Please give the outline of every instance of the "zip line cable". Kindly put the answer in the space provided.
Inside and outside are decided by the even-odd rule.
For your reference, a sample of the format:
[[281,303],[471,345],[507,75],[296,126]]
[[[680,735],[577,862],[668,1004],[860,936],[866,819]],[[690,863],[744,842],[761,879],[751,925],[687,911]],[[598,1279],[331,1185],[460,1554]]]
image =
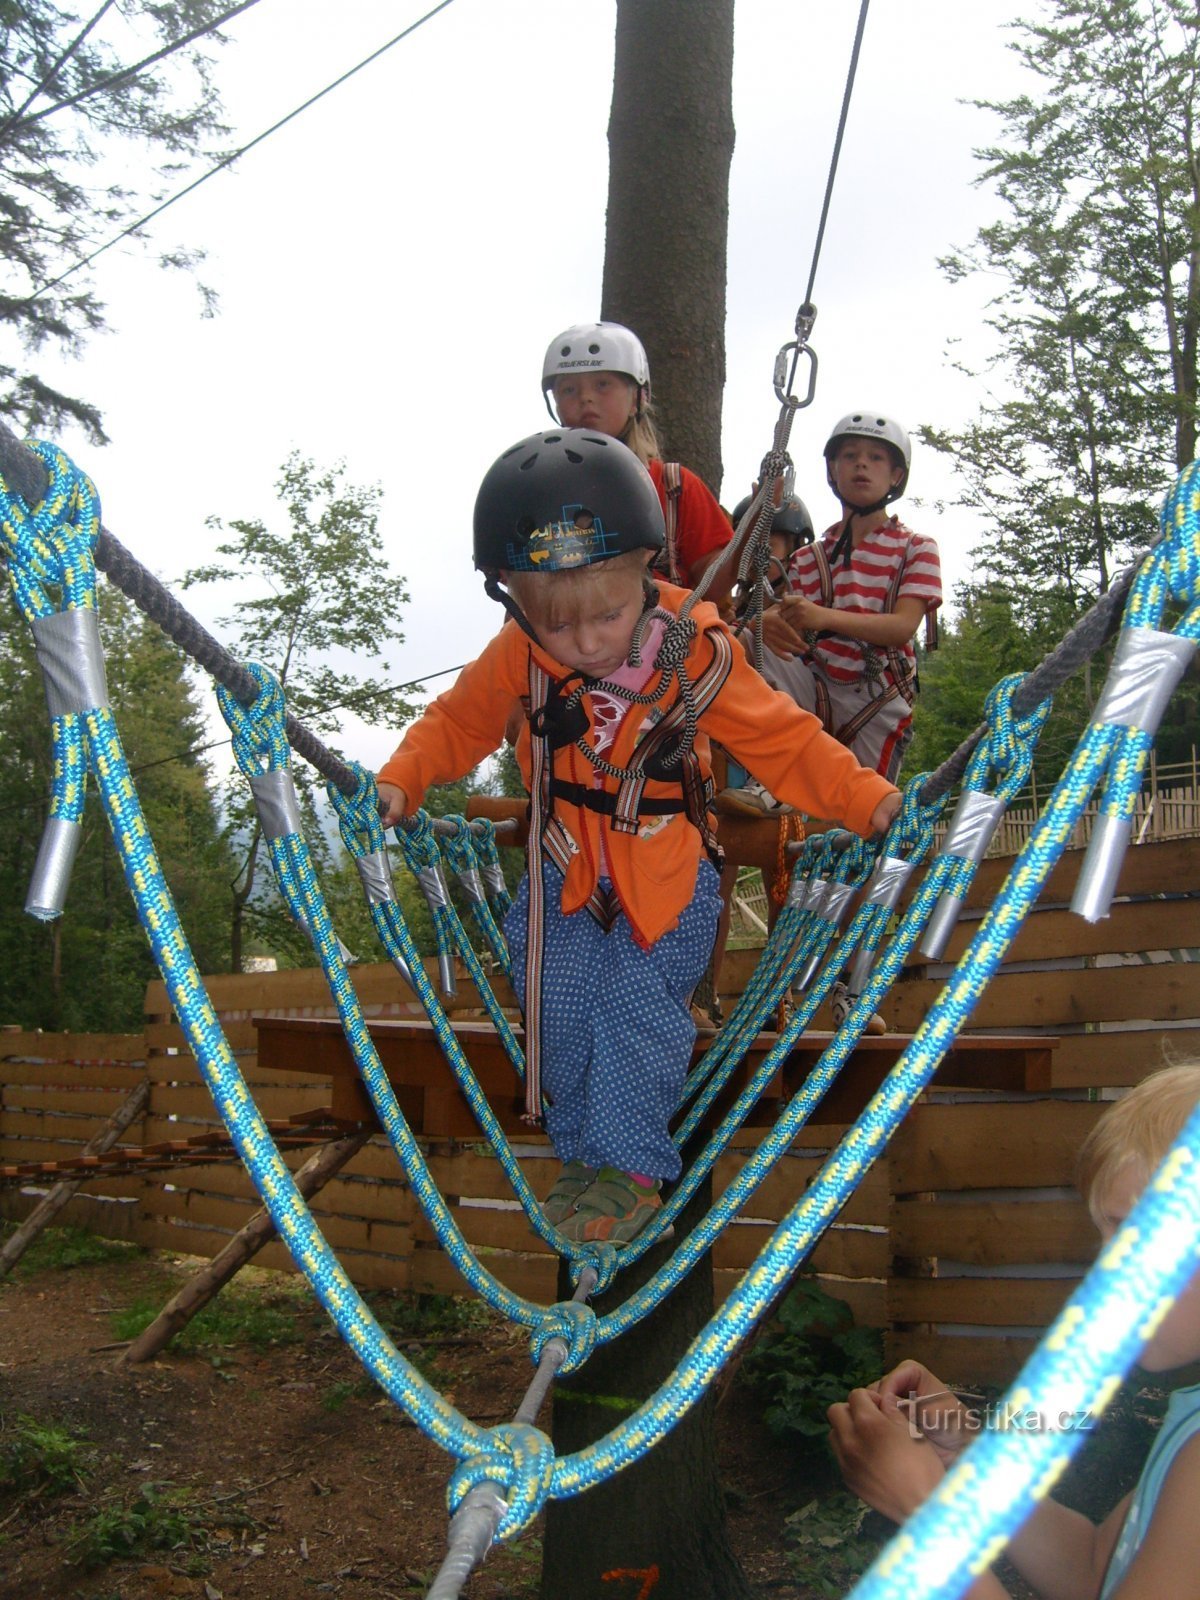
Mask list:
[[201,26],[128,67],[124,68],[29,116],[23,113],[61,67],[63,58],[38,88],[0,130],[0,134],[19,128],[30,126],[61,110],[68,109],[97,93],[116,86],[138,75],[147,68],[208,34],[214,33],[228,21],[257,4],[259,0],[244,0],[239,4],[231,7],[208,24]]
[[245,144],[221,159],[204,173],[139,219],[125,227],[89,254],[80,258],[56,277],[38,286],[27,298],[30,303],[61,284],[77,271],[93,262],[125,238],[139,231],[219,172],[228,167],[388,51],[450,5],[454,0],[443,0],[405,29]]
[[840,156],[865,28],[870,0],[861,0],[861,4],[830,165],[807,287],[804,298],[804,306],[811,306],[814,284]]

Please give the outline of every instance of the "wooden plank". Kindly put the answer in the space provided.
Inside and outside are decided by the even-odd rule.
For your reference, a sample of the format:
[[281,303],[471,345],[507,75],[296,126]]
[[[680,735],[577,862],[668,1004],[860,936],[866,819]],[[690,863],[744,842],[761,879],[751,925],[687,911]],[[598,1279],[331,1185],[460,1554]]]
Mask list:
[[[156,1084],[151,1090],[151,1115],[155,1117],[175,1116],[221,1125],[221,1117],[207,1088],[201,1085],[195,1088]],[[261,1115],[269,1120],[284,1120],[300,1111],[318,1108],[329,1104],[330,1091],[327,1083],[322,1086],[261,1087],[255,1092],[254,1099]]]
[[12,1058],[26,1058],[75,1064],[93,1064],[144,1061],[145,1045],[143,1034],[101,1034],[49,1033],[33,1030],[0,1033],[0,1080],[9,1078],[8,1065]]
[[[1149,966],[1010,974],[1002,970],[992,979],[966,1023],[974,1031],[1011,1027],[1016,1019],[1031,1031],[1091,1023],[1149,1019],[1160,1021],[1194,1019],[1200,1011],[1200,965],[1176,963]],[[942,990],[943,982],[903,976],[886,999],[889,1024],[903,1033],[914,1033]]]
[[1024,1203],[999,1201],[946,1204],[916,1201],[898,1201],[892,1209],[891,1240],[895,1257],[935,1258],[985,1266],[1066,1263],[1090,1265],[1100,1242],[1083,1202],[1062,1200]]
[[[484,1264],[489,1272],[513,1292],[538,1305],[548,1306],[557,1299],[557,1259],[550,1254],[530,1255],[497,1252],[486,1257]],[[449,1257],[439,1250],[416,1250],[409,1263],[409,1285],[414,1292],[464,1295],[472,1293]]]
[[886,1371],[905,1358],[913,1358],[923,1363],[946,1382],[961,1388],[975,1388],[981,1385],[1003,1387],[1011,1382],[1036,1347],[1037,1340],[1015,1336],[971,1336],[930,1334],[911,1331],[885,1332],[884,1367]]
[[[1165,1030],[1156,1025],[1142,1030],[1129,1030],[1063,1035],[1056,1046],[1052,1058],[1051,1081],[1055,1088],[1130,1086],[1174,1059],[1190,1059],[1200,1055],[1200,1027]],[[1120,969],[1133,974],[1141,969]]]
[[[182,1027],[174,1023],[147,1021],[145,1033],[146,1047],[149,1052],[165,1053],[172,1051],[181,1053],[189,1051],[188,1037]],[[257,1034],[253,1024],[248,1020],[226,1020],[222,1022],[222,1031],[229,1046],[236,1053],[251,1052],[256,1048]]]
[[113,1062],[78,1063],[74,1061],[54,1062],[23,1061],[4,1059],[0,1064],[0,1088],[7,1099],[12,1088],[19,1085],[59,1086],[117,1090],[128,1094],[146,1077],[145,1067],[132,1063],[127,1065]]
[[[786,1156],[770,1173],[744,1207],[742,1215],[780,1220],[788,1211],[822,1169],[823,1158]],[[882,1159],[875,1162],[862,1179],[839,1215],[839,1221],[866,1224],[886,1224],[890,1197],[887,1161]],[[732,1183],[745,1163],[745,1158],[739,1154],[728,1154],[718,1159],[714,1175],[714,1190],[721,1194]]]
[[891,1140],[890,1152],[893,1192],[897,1194],[945,1189],[1014,1188],[1073,1184],[1075,1157],[1083,1138],[1103,1111],[1103,1105],[1077,1101],[1036,1100],[1027,1102],[967,1103],[948,1105],[924,1104],[915,1106]]
[[[887,1233],[847,1228],[831,1227],[821,1236],[808,1259],[817,1271],[850,1278],[875,1278],[882,1281],[887,1275],[891,1255]],[[714,1267],[745,1269],[755,1261],[773,1231],[769,1226],[742,1224],[728,1227],[714,1243],[712,1250]]]
[[[200,1229],[228,1229],[231,1233],[239,1231],[262,1206],[258,1198],[245,1202],[211,1194],[161,1190],[146,1196],[143,1209],[149,1217],[183,1219]],[[410,1224],[333,1215],[320,1205],[313,1207],[313,1216],[329,1245],[339,1253],[350,1251],[406,1256],[412,1249],[412,1230]]]
[[[105,1215],[114,1214],[121,1208],[112,1202],[139,1200],[145,1188],[144,1180],[138,1176],[111,1176],[99,1168],[95,1175],[90,1174],[82,1180],[86,1185],[84,1192],[90,1205]],[[11,1218],[23,1218],[33,1206],[39,1203],[40,1195],[25,1190],[49,1191],[55,1182],[53,1178],[29,1179],[24,1183],[0,1186],[0,1213]],[[97,1226],[95,1231],[104,1234],[104,1228]]]
[[[818,1275],[816,1279],[818,1286],[830,1295],[844,1302],[850,1307],[856,1324],[863,1327],[885,1328],[887,1324],[885,1301],[885,1284],[869,1280],[856,1280]],[[714,1305],[720,1305],[741,1282],[743,1273],[730,1269],[714,1269],[713,1278]]]
[[[74,1194],[56,1218],[55,1226],[77,1226],[86,1228],[100,1237],[138,1242],[139,1206],[128,1202],[139,1197],[140,1187],[135,1180],[114,1180],[109,1193],[100,1195],[89,1189],[81,1190]],[[0,1216],[9,1221],[22,1222],[41,1202],[41,1195],[24,1194],[14,1189],[0,1189]]]
[[55,1112],[76,1116],[93,1115],[106,1119],[126,1100],[130,1091],[125,1089],[80,1088],[76,1089],[48,1086],[42,1089],[27,1084],[11,1092],[6,1089],[4,1097],[5,1112],[12,1110]]
[[5,1163],[43,1162],[60,1160],[83,1152],[83,1142],[73,1145],[66,1142],[40,1138],[22,1138],[3,1141],[0,1153]]
[[[11,1137],[30,1136],[68,1143],[81,1140],[85,1143],[101,1131],[107,1119],[100,1117],[75,1117],[62,1114],[12,1110],[5,1109],[0,1115],[0,1141]],[[140,1145],[141,1141],[135,1129],[124,1135],[122,1142]]]
[[[1177,839],[1143,844],[1129,849],[1123,863],[1117,889],[1119,895],[1177,894],[1182,887],[1196,888],[1197,843],[1195,839]],[[968,898],[968,906],[985,907],[995,900],[1015,858],[998,856],[981,863]],[[1070,900],[1085,852],[1079,849],[1065,851],[1053,870],[1040,898],[1043,903],[1066,903]]]
[[[1110,916],[1091,924],[1068,910],[1044,910],[1036,908],[1025,920],[1005,959],[1022,962],[1059,957],[1170,949],[1194,945],[1200,916],[1200,906],[1194,898],[1114,903]],[[978,921],[961,921],[952,935],[943,960],[956,963],[979,927]],[[915,950],[907,960],[910,966],[926,960]]]
[[1077,1278],[892,1278],[887,1285],[887,1317],[890,1324],[933,1323],[982,1324],[999,1326],[1046,1327],[1052,1322],[1081,1279]]

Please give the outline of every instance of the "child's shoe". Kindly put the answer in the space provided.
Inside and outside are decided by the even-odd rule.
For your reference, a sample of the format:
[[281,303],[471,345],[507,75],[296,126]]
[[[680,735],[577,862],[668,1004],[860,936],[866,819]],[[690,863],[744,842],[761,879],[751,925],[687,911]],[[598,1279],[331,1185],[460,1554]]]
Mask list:
[[[840,1030],[847,1018],[858,997],[850,993],[846,984],[840,980],[833,984],[830,996],[830,1001],[834,1030]],[[877,1013],[873,1012],[864,1030],[865,1035],[881,1036],[887,1033],[887,1026],[883,1018]]]
[[660,1180],[655,1179],[648,1185],[612,1166],[603,1166],[571,1215],[560,1228],[565,1237],[577,1242],[606,1242],[616,1246],[627,1244],[637,1237],[661,1208]]
[[727,811],[739,811],[747,815],[778,817],[793,813],[796,808],[778,800],[756,779],[750,777],[741,788],[728,787],[718,797],[719,809]]
[[557,1229],[574,1213],[579,1201],[597,1177],[597,1169],[590,1167],[579,1161],[575,1160],[565,1163],[558,1178],[541,1206],[543,1217]]

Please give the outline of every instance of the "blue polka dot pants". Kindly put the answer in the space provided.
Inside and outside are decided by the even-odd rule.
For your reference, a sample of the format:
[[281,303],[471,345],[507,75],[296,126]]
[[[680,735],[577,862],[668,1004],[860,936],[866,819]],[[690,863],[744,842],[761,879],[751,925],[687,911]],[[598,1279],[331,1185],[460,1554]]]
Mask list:
[[[688,1003],[711,955],[720,907],[719,877],[707,860],[700,861],[694,895],[676,925],[647,950],[637,944],[623,912],[606,932],[585,908],[567,917],[561,910],[563,875],[547,860],[542,865],[546,909],[542,1009],[542,1080],[547,1100],[546,1127],[559,1158],[667,1179],[677,1178],[682,1163],[669,1135],[669,1121],[677,1109],[696,1034]],[[518,1000],[524,1006],[528,889],[526,878],[504,923]]]

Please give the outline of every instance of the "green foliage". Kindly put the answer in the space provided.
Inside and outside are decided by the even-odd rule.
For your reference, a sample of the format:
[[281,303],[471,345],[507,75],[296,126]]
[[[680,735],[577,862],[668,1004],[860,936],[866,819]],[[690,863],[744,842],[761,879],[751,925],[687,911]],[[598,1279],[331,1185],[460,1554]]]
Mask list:
[[777,1313],[743,1363],[742,1374],[763,1397],[765,1421],[776,1435],[823,1439],[828,1431],[826,1411],[832,1403],[843,1400],[850,1389],[875,1381],[882,1369],[882,1336],[879,1330],[857,1327],[849,1306],[825,1292],[813,1280],[801,1278],[787,1294]]
[[[111,18],[81,32],[78,12],[44,0],[25,0],[0,8],[0,167],[6,200],[0,210],[0,249],[8,267],[0,318],[12,344],[33,351],[48,343],[77,355],[89,335],[106,327],[105,311],[84,269],[58,284],[57,278],[174,189],[189,157],[216,155],[211,142],[225,133],[210,76],[214,34],[185,45],[185,37],[229,8],[225,0],[127,0],[119,9],[122,25],[114,31]],[[57,431],[68,418],[79,422],[97,443],[105,441],[99,410],[85,399],[64,395],[9,355],[0,367],[0,414],[16,419],[19,431]],[[159,253],[160,265],[190,267],[200,256],[175,247]],[[121,78],[120,74],[165,46],[170,53],[162,62]]]
[[130,1495],[112,1497],[74,1531],[68,1543],[71,1560],[89,1570],[116,1560],[124,1560],[158,1551],[198,1553],[204,1546],[205,1519],[194,1505],[191,1490],[171,1485],[147,1483]]
[[[7,824],[0,832],[0,1020],[30,1028],[115,1031],[140,1027],[145,984],[157,972],[96,794],[90,795],[64,916],[50,923],[33,922],[22,910],[48,806],[51,772],[51,748],[44,693],[27,626],[10,603],[0,602],[0,814]],[[206,767],[196,752],[203,739],[203,718],[181,653],[117,591],[105,586],[99,591],[100,617],[111,703],[159,859],[202,969],[223,966],[227,944],[215,910],[232,867],[221,840]]]
[[965,486],[961,500],[984,516],[990,532],[974,553],[980,577],[1008,593],[1020,624],[1038,628],[1047,607],[1078,616],[1157,526],[1157,508],[1174,472],[1194,457],[1197,433],[1197,356],[1200,340],[1200,17],[1192,0],[1047,0],[1036,19],[1013,22],[1011,48],[1039,82],[1036,90],[999,104],[979,103],[1001,119],[1002,139],[978,153],[982,181],[994,186],[1002,214],[972,244],[941,263],[951,280],[980,273],[997,286],[987,322],[995,334],[995,353],[978,418],[960,433],[923,429],[926,442],[954,456]]
[[888,1538],[888,1526],[855,1496],[840,1490],[807,1503],[786,1519],[787,1556],[790,1567],[809,1592],[834,1600],[846,1594],[870,1565]]
[[[125,1242],[105,1239],[75,1224],[56,1228],[45,1228],[29,1246],[12,1271],[18,1276],[31,1276],[41,1271],[65,1270],[79,1266],[111,1261],[123,1261],[145,1253],[142,1246]],[[14,1223],[0,1223],[0,1240],[14,1233],[18,1225]]]
[[[302,1336],[296,1321],[297,1309],[307,1309],[310,1300],[303,1285],[298,1288],[268,1292],[227,1288],[197,1313],[173,1340],[175,1349],[199,1352],[245,1345],[260,1349],[298,1342]],[[161,1300],[147,1296],[112,1314],[111,1323],[116,1339],[133,1340],[157,1317],[162,1308]]]
[[484,1302],[469,1297],[439,1294],[390,1295],[369,1296],[373,1312],[392,1340],[419,1339],[423,1336],[432,1336],[465,1332],[485,1325],[490,1317]]
[[[229,522],[229,536],[216,547],[220,560],[185,573],[182,587],[236,581],[240,597],[219,623],[232,652],[270,668],[284,687],[290,712],[316,733],[334,734],[348,706],[367,716],[382,703],[397,727],[413,715],[410,704],[377,684],[388,677],[387,649],[403,640],[399,610],[409,599],[402,580],[390,570],[378,528],[380,488],[347,483],[344,462],[322,470],[311,460],[293,452],[283,466],[275,489],[287,513],[288,527],[278,532],[259,520]],[[283,907],[264,859],[261,828],[241,777],[235,777],[226,796],[227,838],[239,861],[228,905],[231,967],[239,971],[250,943],[275,955],[284,964],[311,965],[311,944]],[[332,863],[325,833],[327,809],[318,804],[319,787],[305,762],[292,767],[313,859],[323,876]],[[334,665],[346,655],[354,660],[353,668]],[[208,525],[225,528],[214,516]]]
[[57,1495],[81,1488],[91,1469],[95,1453],[87,1440],[58,1425],[41,1423],[29,1415],[18,1415],[0,1431],[0,1495],[32,1490]]

